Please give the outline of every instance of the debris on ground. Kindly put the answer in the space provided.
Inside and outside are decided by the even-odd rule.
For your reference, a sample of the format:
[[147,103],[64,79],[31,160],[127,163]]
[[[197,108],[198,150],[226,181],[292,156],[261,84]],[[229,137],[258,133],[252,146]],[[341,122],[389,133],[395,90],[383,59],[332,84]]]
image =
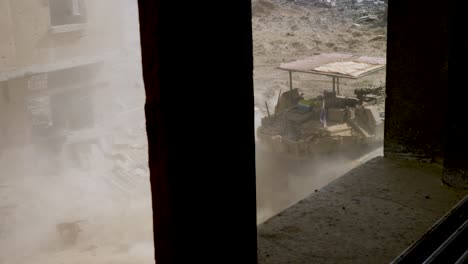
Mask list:
[[83,231],[80,226],[80,223],[84,221],[82,220],[77,220],[79,221],[67,222],[63,222],[56,225],[56,228],[61,240],[65,246],[70,246],[75,245],[78,239],[79,234]]

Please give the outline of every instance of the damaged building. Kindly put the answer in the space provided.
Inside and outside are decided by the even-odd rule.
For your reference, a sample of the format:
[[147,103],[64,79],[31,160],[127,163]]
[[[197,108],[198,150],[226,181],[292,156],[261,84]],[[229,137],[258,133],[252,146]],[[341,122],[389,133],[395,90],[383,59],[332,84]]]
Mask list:
[[[115,70],[110,65],[115,64],[129,53],[124,40],[125,34],[123,28],[114,26],[125,23],[121,1],[52,0],[36,1],[14,1],[2,0],[0,9],[2,22],[0,26],[2,41],[0,48],[0,83],[2,98],[1,111],[2,115],[1,146],[3,150],[13,147],[28,146],[31,142],[40,152],[55,153],[70,139],[70,154],[79,166],[85,166],[78,150],[80,140],[85,143],[99,140],[103,135],[94,128],[107,125],[116,112],[124,112],[136,104],[129,99],[125,102],[122,90],[126,87],[114,78]],[[102,14],[106,11],[113,12],[113,15],[103,19]],[[86,135],[80,139],[72,136],[77,134]],[[105,96],[111,94],[116,96]]]

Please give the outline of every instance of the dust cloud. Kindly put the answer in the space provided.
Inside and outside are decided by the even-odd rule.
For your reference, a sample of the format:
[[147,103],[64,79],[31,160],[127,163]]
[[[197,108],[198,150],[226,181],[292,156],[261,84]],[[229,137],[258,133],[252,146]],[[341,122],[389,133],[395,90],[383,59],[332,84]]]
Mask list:
[[363,148],[347,154],[339,153],[335,153],[328,156],[320,156],[312,158],[302,159],[295,158],[273,153],[266,148],[262,143],[257,141],[256,146],[257,199],[257,225],[262,223],[315,192],[320,191],[321,188],[339,178],[352,169],[367,161],[375,157],[383,155],[383,148]]
[[0,157],[0,264],[52,264],[56,263],[79,264],[97,263],[146,264],[154,263],[151,201],[144,110],[145,91],[142,79],[137,0],[84,0],[32,1],[0,0],[0,32],[2,39],[10,39],[14,48],[7,48],[0,42]]

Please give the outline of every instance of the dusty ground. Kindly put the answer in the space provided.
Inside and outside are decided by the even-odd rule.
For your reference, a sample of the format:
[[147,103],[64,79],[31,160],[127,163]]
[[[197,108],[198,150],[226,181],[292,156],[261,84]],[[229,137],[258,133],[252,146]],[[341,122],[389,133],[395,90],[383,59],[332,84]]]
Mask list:
[[339,179],[263,224],[258,229],[258,263],[266,264],[307,263],[389,263],[414,241],[418,239],[441,217],[466,195],[466,191],[449,188],[441,183],[442,167],[434,164],[405,160],[395,160],[380,157],[372,160],[348,173]]
[[[152,216],[148,172],[144,163],[147,158],[147,149],[140,142],[145,140],[143,127],[129,133],[130,138],[114,133],[119,146],[126,146],[115,153],[119,153],[123,156],[119,162],[110,160],[96,149],[87,169],[70,162],[64,154],[51,160],[50,156],[40,155],[31,147],[9,151],[7,155],[0,156],[0,166],[4,172],[9,171],[8,175],[3,174],[0,181],[0,264],[27,264],[31,263],[46,264],[73,263],[78,264],[91,263],[148,264],[153,262]],[[75,244],[67,245],[61,238],[56,227],[58,223],[80,221],[81,231]]]
[[[288,73],[275,69],[280,63],[299,59],[323,52],[336,52],[385,57],[386,47],[386,26],[383,19],[384,6],[381,2],[365,1],[360,5],[354,5],[348,1],[338,1],[336,7],[330,8],[318,0],[287,1],[273,0],[254,0],[252,6],[253,16],[252,20],[254,44],[254,71],[255,115],[256,127],[259,127],[261,117],[267,116],[265,102],[269,105],[270,110],[274,108],[280,90],[285,91],[290,88]],[[356,160],[366,152],[357,153],[354,157],[348,157],[338,154],[333,157],[319,157],[315,160],[306,162],[293,161],[272,155],[264,151],[261,145],[257,141],[257,191],[258,223],[262,222],[302,199],[311,193],[337,178],[358,164]],[[301,89],[305,96],[316,96],[326,89],[331,89],[331,78],[297,73],[293,77],[293,86]],[[342,94],[352,95],[355,88],[371,85],[377,85],[385,83],[385,72],[381,71],[358,80],[349,81],[345,80],[340,81]]]

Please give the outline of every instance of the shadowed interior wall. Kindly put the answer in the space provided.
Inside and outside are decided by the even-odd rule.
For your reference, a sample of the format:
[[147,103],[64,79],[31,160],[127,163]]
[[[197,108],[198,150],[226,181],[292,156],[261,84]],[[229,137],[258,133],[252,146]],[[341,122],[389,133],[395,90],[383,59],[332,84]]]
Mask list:
[[139,1],[143,72],[147,98],[146,111],[153,204],[156,260],[158,264],[173,263],[256,263],[256,216],[255,173],[254,110],[252,73],[253,67],[250,1],[189,1],[183,2],[158,0],[144,1]]
[[449,27],[450,34],[449,38],[450,42],[450,49],[449,62],[450,66],[449,81],[449,93],[447,106],[446,137],[444,168],[444,175],[443,179],[445,183],[458,188],[468,188],[468,110],[467,105],[468,91],[466,81],[466,64],[468,60],[468,37],[466,33],[467,17],[466,15],[467,5],[466,1],[455,1],[450,3]]
[[444,168],[443,180],[446,184],[459,188],[468,188],[468,145],[467,111],[466,102],[467,94],[466,83],[467,39],[465,31],[466,15],[460,10],[465,10],[465,3],[441,2],[436,5],[429,4],[425,5],[400,1],[392,1],[389,5],[387,57],[387,89],[385,135],[385,155],[405,155],[421,157],[443,162]]
[[388,11],[388,29],[386,90],[387,94],[386,103],[385,143],[385,154],[401,154],[420,155],[432,157],[442,155],[444,140],[444,126],[446,119],[446,112],[448,89],[448,58],[449,52],[448,29],[448,4],[444,3],[423,5],[401,1],[390,1]]

